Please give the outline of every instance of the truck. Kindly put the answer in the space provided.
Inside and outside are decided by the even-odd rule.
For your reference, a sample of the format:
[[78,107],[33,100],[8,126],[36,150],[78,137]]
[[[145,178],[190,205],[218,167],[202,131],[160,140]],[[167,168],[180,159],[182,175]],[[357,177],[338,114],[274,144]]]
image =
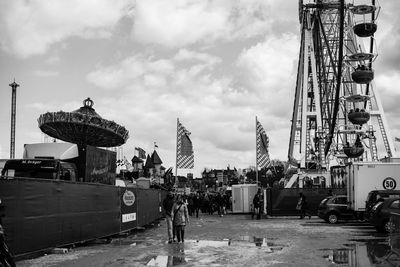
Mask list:
[[400,188],[400,162],[355,162],[349,164],[344,167],[344,174],[346,179],[347,195],[349,208],[353,210],[357,218],[363,218],[366,207],[366,201],[369,193],[374,190],[395,190]]
[[14,177],[39,178],[45,179],[62,180],[77,182],[102,183],[103,184],[115,185],[116,171],[116,152],[87,145],[85,146],[77,146],[76,144],[64,143],[39,143],[35,144],[26,144],[24,147],[23,159],[11,159],[6,161],[1,174],[9,178]]

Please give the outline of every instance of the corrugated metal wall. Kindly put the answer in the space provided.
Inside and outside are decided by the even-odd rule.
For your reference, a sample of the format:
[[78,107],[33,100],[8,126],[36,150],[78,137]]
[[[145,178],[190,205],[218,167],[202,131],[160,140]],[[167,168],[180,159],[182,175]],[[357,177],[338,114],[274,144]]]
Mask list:
[[5,207],[5,215],[3,222],[6,232],[6,239],[12,253],[16,255],[93,239],[111,235],[146,225],[161,217],[160,201],[166,195],[158,190],[148,189],[125,188],[99,184],[90,184],[45,180],[20,178],[9,180],[0,179],[0,197]]

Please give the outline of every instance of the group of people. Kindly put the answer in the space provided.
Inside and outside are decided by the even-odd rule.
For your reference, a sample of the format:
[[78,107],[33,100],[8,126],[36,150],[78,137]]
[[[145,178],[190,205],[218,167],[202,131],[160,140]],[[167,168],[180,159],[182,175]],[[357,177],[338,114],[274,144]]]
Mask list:
[[[221,217],[226,213],[226,210],[231,208],[232,200],[230,196],[226,194],[216,193],[218,194],[202,194],[198,193],[187,195],[175,194],[171,191],[169,191],[167,196],[163,202],[163,210],[164,208],[167,223],[168,239],[168,243],[179,242],[184,242],[185,232],[185,227],[189,222],[189,217],[194,215],[199,218],[199,211],[212,215],[216,210]],[[253,199],[253,208],[252,219],[255,216],[259,220],[262,214],[264,199],[261,189],[258,190]],[[304,193],[299,193],[299,198],[296,207],[300,214],[300,219],[302,219],[306,216],[312,217],[311,216],[308,210],[308,203]]]
[[199,216],[199,212],[211,215],[218,212],[218,215],[222,216],[227,213],[227,211],[231,209],[232,204],[232,200],[230,194],[226,193],[216,192],[218,193],[210,193],[212,192],[202,193],[198,192],[187,195],[183,195],[186,201],[188,206],[189,216],[195,215],[197,217]]

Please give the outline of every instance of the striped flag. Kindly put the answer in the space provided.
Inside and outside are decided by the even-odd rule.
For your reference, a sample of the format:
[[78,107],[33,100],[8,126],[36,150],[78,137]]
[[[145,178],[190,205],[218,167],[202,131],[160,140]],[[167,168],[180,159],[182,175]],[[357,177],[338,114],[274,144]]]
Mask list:
[[139,147],[135,147],[135,150],[138,151],[138,157],[141,159],[146,159],[146,153],[144,149],[143,151],[143,149]]
[[260,122],[256,119],[256,154],[257,166],[261,168],[268,167],[271,165],[270,159],[269,156],[269,139],[265,131]]
[[194,168],[194,155],[192,143],[189,136],[190,136],[190,132],[186,130],[186,129],[178,120],[177,135],[177,168],[191,169]]

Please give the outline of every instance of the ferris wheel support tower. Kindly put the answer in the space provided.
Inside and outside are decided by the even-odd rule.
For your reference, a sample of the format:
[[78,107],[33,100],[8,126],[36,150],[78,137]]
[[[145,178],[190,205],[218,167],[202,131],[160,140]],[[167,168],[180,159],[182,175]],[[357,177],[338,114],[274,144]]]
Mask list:
[[291,163],[296,164],[302,169],[326,170],[334,164],[356,161],[376,161],[381,157],[394,157],[394,144],[392,140],[379,95],[373,82],[374,74],[372,64],[377,55],[374,36],[377,26],[375,22],[379,9],[373,0],[371,5],[353,3],[348,3],[344,0],[316,0],[312,3],[304,4],[299,0],[299,15],[301,27],[301,41],[289,147],[288,156]]

